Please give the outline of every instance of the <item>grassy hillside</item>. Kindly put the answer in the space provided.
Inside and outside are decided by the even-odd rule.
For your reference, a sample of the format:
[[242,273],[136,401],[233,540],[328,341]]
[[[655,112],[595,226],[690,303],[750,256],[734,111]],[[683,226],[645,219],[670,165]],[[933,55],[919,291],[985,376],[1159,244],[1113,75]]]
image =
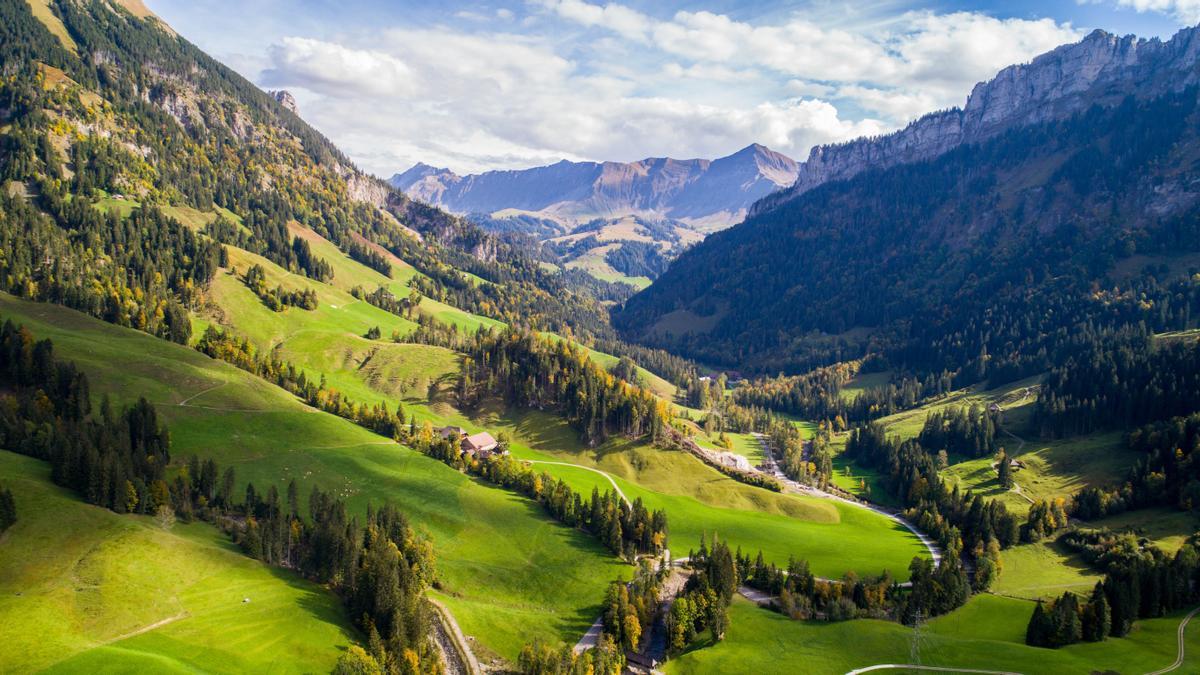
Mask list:
[[89,374],[96,397],[106,392],[121,402],[144,394],[157,405],[171,427],[174,457],[200,454],[236,468],[240,486],[249,479],[262,491],[272,482],[282,489],[294,477],[306,497],[314,484],[335,491],[362,514],[368,502],[392,501],[433,537],[444,598],[467,634],[474,636],[481,650],[514,659],[522,644],[533,637],[574,642],[594,620],[606,584],[629,570],[587,536],[553,522],[528,500],[478,483],[440,463],[387,441],[349,422],[307,408],[285,392],[193,350],[90,319],[71,310],[0,296],[0,314],[26,324],[38,337],[51,337],[61,357],[76,361]]
[[323,589],[282,570],[268,567],[237,552],[226,536],[207,524],[177,525],[167,532],[151,518],[116,514],[81,502],[78,497],[49,483],[49,464],[0,450],[0,474],[3,484],[13,490],[21,518],[0,540],[0,621],[5,638],[0,641],[0,662],[6,672],[30,672],[49,668],[55,672],[316,672],[329,670],[353,637],[338,600]]
[[[725,640],[717,645],[695,650],[667,663],[667,673],[737,672],[839,674],[874,664],[911,663],[915,652],[921,665],[949,668],[972,668],[1020,672],[1028,675],[1090,672],[1139,673],[1168,666],[1176,658],[1176,631],[1184,611],[1159,619],[1139,621],[1134,632],[1126,638],[1074,645],[1056,650],[1027,647],[1023,644],[1026,625],[1034,603],[987,595],[975,596],[965,607],[929,622],[917,638],[910,627],[868,619],[837,623],[794,621],[739,599],[732,605],[730,630]],[[1190,624],[1186,634],[1187,656],[1179,672],[1195,672],[1200,666],[1200,628]]]
[[[230,248],[230,265],[239,270],[256,263],[266,268],[268,283],[317,290],[320,304],[314,312],[291,308],[280,314],[270,310],[233,274],[219,274],[213,284],[212,300],[219,309],[214,316],[265,349],[272,349],[284,358],[324,376],[330,384],[354,400],[372,404],[385,400],[392,409],[401,402],[409,413],[442,424],[457,424],[472,430],[507,431],[513,438],[513,453],[524,459],[564,462],[593,467],[613,475],[630,498],[641,496],[650,508],[666,508],[672,524],[672,547],[678,555],[697,545],[701,535],[715,533],[748,550],[762,549],[769,558],[784,565],[791,555],[808,558],[820,573],[837,576],[848,570],[875,574],[885,567],[902,576],[913,556],[925,552],[910,532],[883,518],[852,507],[809,497],[779,495],[740,484],[683,453],[660,451],[640,444],[614,440],[598,449],[584,449],[576,432],[554,415],[486,408],[475,411],[459,411],[448,394],[457,373],[457,356],[448,350],[362,338],[368,328],[378,324],[385,338],[394,330],[405,334],[414,324],[359,301],[338,288],[287,273],[261,257]],[[547,464],[543,468],[588,493],[594,485],[605,491],[612,486],[603,474]],[[380,274],[342,256],[334,285],[344,287]],[[659,378],[646,379],[664,394],[675,389]],[[616,358],[591,352],[602,365]],[[454,309],[469,322],[472,316]]]
[[[1021,493],[1000,488],[992,457],[976,458],[950,456],[950,465],[941,475],[952,485],[1000,500],[1011,510],[1020,513],[1027,512],[1031,500],[1068,497],[1086,486],[1118,482],[1138,457],[1124,448],[1120,432],[1099,433],[1063,439],[1046,440],[1038,438],[1030,424],[1040,378],[1034,377],[992,389],[976,386],[959,390],[920,406],[879,419],[887,433],[904,439],[917,437],[930,413],[956,407],[999,405],[1003,411],[997,440],[1011,458],[1019,459],[1024,466],[1013,474]],[[834,484],[864,497],[863,482],[871,486],[870,499],[885,504],[888,498],[876,473],[838,456],[834,461]],[[839,452],[845,441],[846,433],[834,437],[834,451]]]

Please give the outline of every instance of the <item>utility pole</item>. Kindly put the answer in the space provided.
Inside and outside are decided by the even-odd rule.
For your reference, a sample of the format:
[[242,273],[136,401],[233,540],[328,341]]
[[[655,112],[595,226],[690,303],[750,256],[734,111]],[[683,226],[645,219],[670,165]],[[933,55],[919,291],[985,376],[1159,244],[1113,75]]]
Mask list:
[[914,619],[912,634],[910,638],[910,650],[909,665],[921,666],[921,655],[920,653],[922,637],[923,619],[922,613],[918,611]]

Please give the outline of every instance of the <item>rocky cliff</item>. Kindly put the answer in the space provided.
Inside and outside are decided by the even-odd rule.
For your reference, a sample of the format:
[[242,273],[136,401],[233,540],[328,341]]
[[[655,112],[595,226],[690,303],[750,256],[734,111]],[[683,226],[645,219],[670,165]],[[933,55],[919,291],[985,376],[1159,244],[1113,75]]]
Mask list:
[[1188,86],[1199,81],[1200,41],[1196,27],[1182,30],[1167,41],[1116,36],[1098,29],[1077,43],[1061,46],[1024,64],[1010,66],[1000,71],[992,80],[975,85],[964,107],[931,113],[892,134],[814,148],[800,166],[796,182],[790,189],[775,193],[751,207],[754,213],[765,211],[829,181],[849,178],[866,170],[883,168],[936,157],[961,144],[985,140],[1007,129],[1062,118],[1094,104],[1111,105],[1130,95],[1146,98]]

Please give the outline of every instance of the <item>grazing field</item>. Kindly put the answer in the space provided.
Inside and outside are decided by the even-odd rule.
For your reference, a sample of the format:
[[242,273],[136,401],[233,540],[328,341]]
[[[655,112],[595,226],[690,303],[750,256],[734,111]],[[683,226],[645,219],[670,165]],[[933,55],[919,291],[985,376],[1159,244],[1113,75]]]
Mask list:
[[1088,528],[1103,528],[1116,532],[1131,532],[1150,541],[1164,551],[1173,554],[1185,541],[1188,537],[1200,531],[1200,519],[1193,513],[1164,507],[1140,509],[1098,520],[1085,522]]
[[784,495],[739,483],[714,470],[690,454],[680,451],[667,451],[617,438],[593,449],[582,447],[575,431],[556,417],[532,411],[496,412],[475,417],[470,421],[481,428],[505,430],[513,437],[512,451],[518,458],[547,462],[563,462],[578,466],[534,465],[568,481],[576,490],[612,489],[608,478],[587,469],[596,469],[611,477],[629,499],[642,498],[648,507],[666,509],[671,525],[671,550],[678,557],[699,544],[700,536],[715,534],[750,553],[762,550],[767,559],[783,566],[790,556],[808,559],[818,575],[837,577],[852,569],[860,574],[876,574],[885,569],[903,578],[913,557],[928,554],[912,533],[887,518],[836,501],[799,495]]
[[[262,348],[274,348],[278,354],[315,374],[324,374],[329,384],[356,401],[372,404],[385,400],[391,409],[403,402],[407,412],[440,425],[453,424],[472,430],[509,431],[517,457],[586,465],[614,475],[630,498],[641,496],[650,508],[665,508],[672,524],[672,542],[677,554],[697,545],[702,535],[715,533],[749,550],[762,549],[768,558],[782,565],[793,555],[808,558],[820,573],[836,577],[849,570],[872,575],[886,568],[903,576],[913,556],[926,553],[916,538],[892,521],[859,509],[816,498],[777,494],[733,481],[686,453],[664,451],[617,439],[591,451],[582,447],[577,433],[556,416],[533,412],[508,411],[493,405],[474,411],[458,411],[450,394],[458,363],[451,351],[362,338],[371,318],[349,318],[352,312],[379,312],[365,303],[332,309],[331,305],[346,300],[339,290],[293,275],[283,281],[309,285],[322,294],[322,304],[313,312],[288,308],[278,320],[241,281],[225,275],[214,282],[214,298],[224,310],[224,319]],[[602,474],[547,464],[546,469],[589,493],[594,485],[605,491],[612,486]],[[268,262],[241,251],[230,250],[231,264],[242,266],[253,260],[267,269],[271,284],[286,273]],[[674,386],[645,372],[647,384],[673,396]],[[591,352],[603,367],[616,364],[615,357]],[[386,337],[392,326],[405,331],[401,324],[383,324],[380,328]],[[748,435],[739,440],[744,446],[754,440]],[[347,312],[346,320],[334,312]]]
[[83,503],[76,495],[49,483],[49,464],[0,450],[0,484],[13,490],[20,519],[0,540],[0,663],[4,672],[30,672],[48,669],[54,672],[272,672],[329,671],[354,635],[337,599],[323,588],[243,556],[220,531],[206,524],[177,524],[168,532],[149,517],[121,515]]
[[839,395],[843,400],[852,401],[862,392],[868,389],[876,388],[886,386],[889,382],[891,378],[891,371],[880,371],[882,372],[864,373],[859,373],[848,381],[840,390]]
[[555,523],[529,500],[471,479],[437,461],[391,443],[347,421],[309,409],[282,390],[195,351],[100,322],[59,306],[29,303],[0,294],[0,314],[26,324],[38,337],[52,337],[60,356],[76,361],[90,375],[94,397],[106,393],[123,403],[142,394],[158,404],[171,429],[175,458],[196,454],[236,468],[240,486],[251,480],[260,491],[273,483],[282,490],[293,477],[298,481],[303,498],[314,484],[336,492],[361,514],[369,502],[393,501],[434,541],[443,597],[468,635],[474,636],[481,651],[514,660],[522,644],[533,637],[573,643],[594,620],[607,583],[630,572],[590,537]]
[[[1027,675],[1100,672],[1111,673],[1141,673],[1170,665],[1176,657],[1176,630],[1186,610],[1157,619],[1139,621],[1129,637],[1074,645],[1056,650],[1027,647],[1023,643],[1026,626],[1034,603],[988,595],[974,596],[965,607],[926,623],[918,637],[912,629],[895,623],[873,620],[859,620],[837,623],[795,621],[737,598],[731,610],[730,628],[723,642],[688,652],[666,663],[666,673],[752,672],[757,673],[811,673],[815,675],[837,675],[872,664],[911,663],[915,655],[921,665],[948,668],[970,668],[1019,672]],[[1192,622],[1185,633],[1187,653],[1179,673],[1200,671],[1200,628]],[[881,672],[906,673],[902,669]]]
[[1082,594],[1089,594],[1097,582],[1103,580],[1103,575],[1091,567],[1079,556],[1066,547],[1051,540],[1044,540],[1037,543],[1020,545],[1003,551],[1001,555],[1002,571],[990,590],[998,595],[1033,600],[1061,596],[1063,592],[1070,591]]
[[[1019,459],[1024,466],[1013,474],[1022,494],[999,487],[993,457],[973,458],[950,456],[951,465],[941,473],[952,485],[1000,500],[1010,509],[1022,514],[1028,510],[1030,500],[1068,497],[1086,486],[1120,482],[1138,457],[1124,448],[1120,432],[1102,433],[1064,439],[1042,440],[1029,428],[1039,377],[1033,377],[990,390],[977,386],[957,391],[918,407],[879,419],[887,433],[905,439],[917,436],[930,413],[952,407],[999,404],[1003,412],[998,442],[1011,457]],[[845,433],[834,436],[834,483],[860,496],[865,496],[860,480],[872,486],[870,498],[876,502],[887,498],[876,488],[878,476],[838,456],[846,441]]]
[[[1004,447],[1024,465],[1013,473],[1014,479],[1023,494],[1034,500],[1068,497],[1089,485],[1117,484],[1127,473],[1139,456],[1124,447],[1119,431],[1051,441],[1025,441],[1009,438]],[[946,479],[966,490],[972,490],[983,495],[1002,499],[1009,508],[1021,513],[1028,511],[1029,501],[1014,492],[1003,490],[999,484],[991,456],[956,463],[943,472]]]
[[878,504],[886,506],[898,506],[897,500],[887,491],[884,482],[884,476],[874,470],[861,467],[847,459],[841,452],[833,456],[833,472],[830,478],[833,484],[859,498]]
[[615,283],[624,283],[641,290],[651,285],[651,279],[644,276],[631,277],[616,270],[607,262],[605,255],[609,251],[620,247],[619,242],[602,246],[589,250],[583,255],[567,263],[565,267],[569,269],[579,269],[600,280]]

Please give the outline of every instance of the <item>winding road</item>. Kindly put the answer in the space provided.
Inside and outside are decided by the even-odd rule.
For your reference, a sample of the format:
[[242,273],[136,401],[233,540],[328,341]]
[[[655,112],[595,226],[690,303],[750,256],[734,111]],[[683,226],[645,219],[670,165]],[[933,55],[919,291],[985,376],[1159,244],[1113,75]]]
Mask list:
[[766,457],[770,458],[775,470],[771,475],[782,482],[791,492],[810,495],[839,501],[843,503],[870,511],[888,518],[902,525],[917,537],[929,552],[935,567],[939,564],[942,558],[942,554],[935,541],[910,522],[893,511],[887,510],[869,503],[849,499],[833,493],[800,483],[785,476],[775,463],[773,453],[764,435],[759,432],[752,433],[758,440]]
[[624,501],[626,505],[632,505],[632,503],[623,492],[611,475],[598,469],[567,462],[535,460],[522,460],[529,464],[538,464],[562,466],[577,468],[595,473],[605,477],[612,486],[620,498]]
[[914,665],[910,664],[879,664],[850,671],[845,675],[857,675],[864,673],[885,670],[898,670],[896,669],[942,672],[978,674],[987,675],[1020,675],[1022,674],[1010,671],[997,671],[976,669],[945,667]]
[[1182,665],[1185,658],[1185,629],[1192,618],[1200,611],[1200,607],[1197,607],[1187,614],[1181,622],[1177,630],[1177,656],[1174,662],[1165,668],[1148,673],[1145,675],[1161,675],[1176,670]]

